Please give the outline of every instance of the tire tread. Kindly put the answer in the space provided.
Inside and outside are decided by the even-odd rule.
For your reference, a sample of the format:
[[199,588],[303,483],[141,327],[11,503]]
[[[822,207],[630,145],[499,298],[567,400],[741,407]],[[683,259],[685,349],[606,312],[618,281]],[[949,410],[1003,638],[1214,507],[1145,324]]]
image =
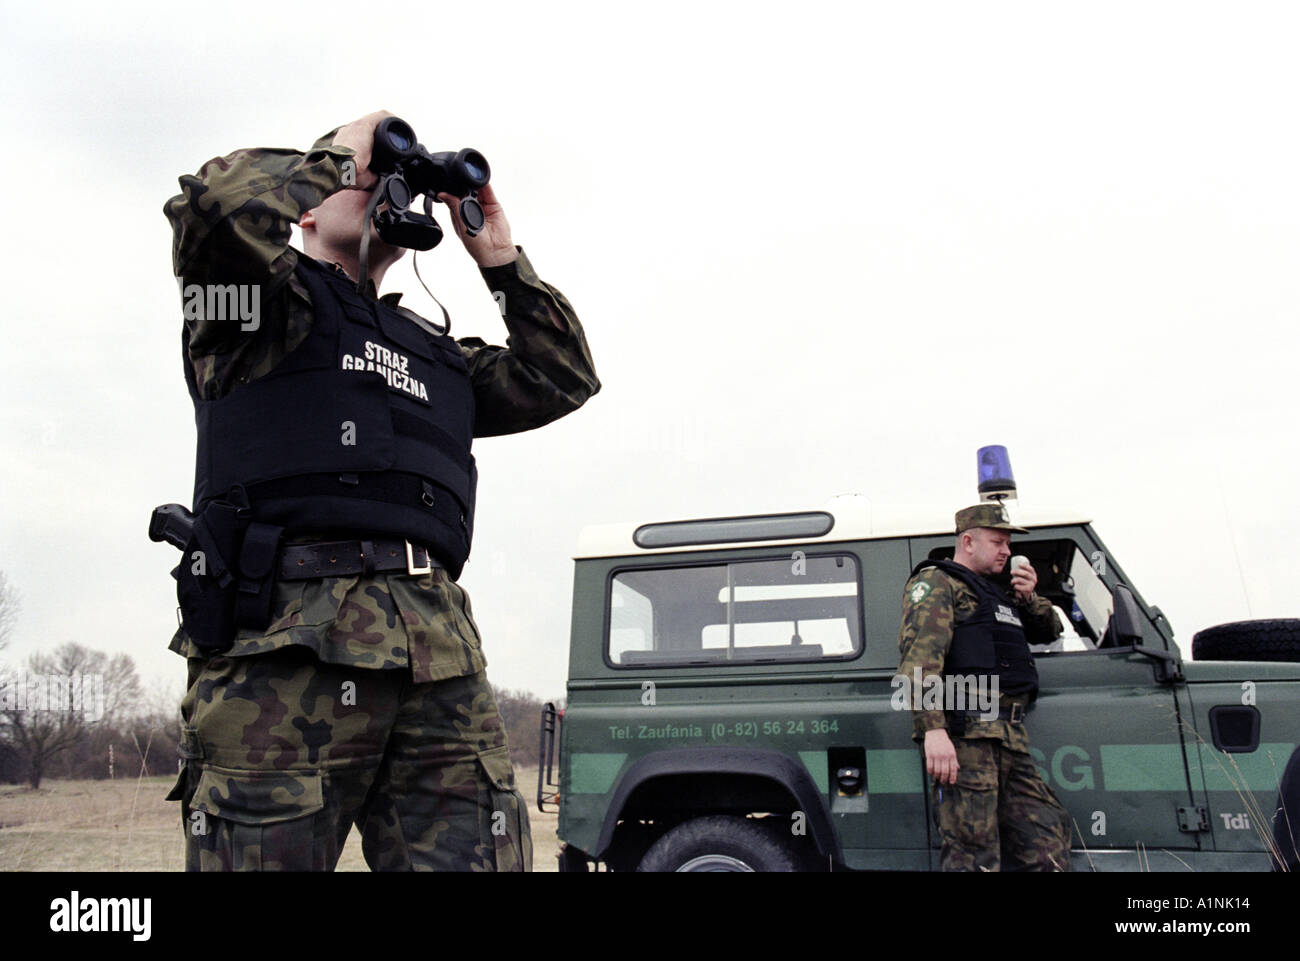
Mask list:
[[1300,662],[1300,619],[1259,619],[1220,624],[1200,630],[1192,638],[1192,658],[1197,660],[1268,661]]

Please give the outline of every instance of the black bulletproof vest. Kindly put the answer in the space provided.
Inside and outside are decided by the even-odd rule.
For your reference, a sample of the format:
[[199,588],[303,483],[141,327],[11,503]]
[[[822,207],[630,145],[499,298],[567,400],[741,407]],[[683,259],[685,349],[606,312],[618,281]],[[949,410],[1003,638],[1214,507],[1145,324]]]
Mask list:
[[198,439],[194,500],[195,513],[239,484],[247,492],[254,520],[285,527],[286,534],[307,533],[362,537],[391,536],[427,546],[455,579],[468,555],[471,542],[477,473],[471,450],[475,405],[467,365],[454,339],[425,330],[398,310],[358,293],[347,276],[300,253],[296,272],[311,294],[314,318],[310,334],[269,374],[234,388],[224,399],[200,400],[188,356],[184,358],[186,377],[195,406]]
[[931,565],[968,585],[976,594],[980,605],[970,618],[956,626],[944,670],[946,675],[998,675],[1000,693],[1014,696],[1025,694],[1036,695],[1038,687],[1037,671],[1014,600],[988,579],[950,560],[925,560],[912,571],[913,576]]

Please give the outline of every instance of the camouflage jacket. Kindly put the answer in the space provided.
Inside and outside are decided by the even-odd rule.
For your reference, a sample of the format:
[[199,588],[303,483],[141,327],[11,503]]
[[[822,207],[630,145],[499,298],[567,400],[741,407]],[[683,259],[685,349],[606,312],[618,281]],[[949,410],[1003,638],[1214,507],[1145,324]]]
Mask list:
[[[922,679],[942,674],[955,627],[973,615],[978,607],[978,598],[970,587],[935,567],[924,569],[908,581],[904,593],[899,641],[901,655],[898,673],[910,686],[919,667]],[[1062,632],[1049,600],[1035,594],[1029,603],[1018,603],[1027,636],[1032,643],[1049,642]],[[1028,750],[1028,738],[1024,724],[1014,725],[1007,721],[970,718],[964,735],[970,738],[997,738],[1009,747],[1023,752]],[[925,710],[921,704],[913,703],[914,740],[922,741],[927,730],[948,727],[942,710]],[[1028,701],[1026,696],[1013,698],[1002,696],[1001,706]]]
[[[242,330],[240,317],[186,318],[187,352],[201,398],[214,399],[273,370],[309,334],[314,316],[309,293],[294,274],[300,253],[289,245],[292,224],[342,186],[352,149],[334,144],[331,130],[306,153],[283,149],[244,149],[206,162],[196,176],[180,177],[181,194],[168,200],[163,211],[174,228],[173,265],[182,292],[192,284],[258,284],[260,313],[254,330]],[[264,631],[241,630],[227,656],[249,655],[290,645],[307,646],[324,662],[372,668],[410,668],[416,683],[476,673],[486,665],[466,593],[439,568],[418,578],[383,574],[277,584],[271,625]],[[573,411],[600,389],[585,336],[573,309],[561,292],[541,281],[521,247],[515,263],[479,270],[500,306],[509,335],[505,348],[475,338],[457,339],[468,366],[475,399],[474,436],[494,436],[534,429]],[[187,656],[202,656],[183,630],[178,630],[169,647]],[[382,300],[397,309],[400,294],[388,294]]]

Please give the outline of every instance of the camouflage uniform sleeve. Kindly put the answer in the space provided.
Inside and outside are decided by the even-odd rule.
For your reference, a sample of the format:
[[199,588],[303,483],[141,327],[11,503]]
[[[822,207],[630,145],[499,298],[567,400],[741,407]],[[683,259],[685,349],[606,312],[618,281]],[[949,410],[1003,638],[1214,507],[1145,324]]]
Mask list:
[[500,306],[509,334],[506,347],[488,345],[479,338],[463,338],[459,342],[470,368],[476,404],[475,437],[495,436],[535,429],[574,411],[600,389],[589,347],[574,309],[559,290],[541,281],[523,250],[517,247],[520,256],[513,263],[479,270]]
[[[949,578],[936,568],[928,568],[909,580],[904,593],[899,642],[901,656],[898,672],[906,681],[909,692],[913,690],[915,672],[919,667],[922,679],[941,673],[953,637],[954,615],[954,593]],[[926,731],[947,726],[943,710],[920,710],[919,698],[913,697],[914,736],[921,737]]]
[[1027,640],[1031,644],[1049,644],[1062,634],[1062,626],[1054,611],[1051,601],[1035,593],[1030,602],[1019,605]]
[[[163,210],[173,229],[173,269],[185,285],[245,283],[263,285],[262,298],[281,289],[296,265],[296,253],[289,247],[291,228],[307,212],[342,187],[342,163],[354,155],[350,148],[331,145],[336,130],[329,132],[306,153],[287,149],[244,149],[207,161],[196,174],[179,177],[181,193],[166,202]],[[190,348],[193,356],[210,352],[214,346],[233,338],[239,319],[200,319],[191,321]]]

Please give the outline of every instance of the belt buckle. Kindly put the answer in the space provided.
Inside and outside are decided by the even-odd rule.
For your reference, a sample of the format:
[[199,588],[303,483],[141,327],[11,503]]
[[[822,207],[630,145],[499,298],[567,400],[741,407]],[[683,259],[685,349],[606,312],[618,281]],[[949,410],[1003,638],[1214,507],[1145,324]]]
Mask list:
[[1013,724],[1022,724],[1024,717],[1024,706],[1019,703],[1013,703],[1010,708],[1010,713],[1009,722]]
[[407,562],[407,573],[412,576],[431,573],[432,569],[430,554],[427,548],[420,548],[425,554],[425,563],[423,567],[415,567],[414,547],[409,540],[404,542]]

